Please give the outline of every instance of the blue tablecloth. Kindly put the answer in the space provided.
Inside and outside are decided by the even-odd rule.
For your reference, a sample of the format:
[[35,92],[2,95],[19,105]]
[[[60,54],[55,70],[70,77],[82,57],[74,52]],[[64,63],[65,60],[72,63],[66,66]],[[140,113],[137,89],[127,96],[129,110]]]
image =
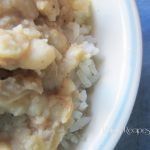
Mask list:
[[139,131],[139,133],[135,132],[134,134],[134,132],[129,135],[126,133],[123,134],[121,139],[116,147],[116,150],[150,150],[150,0],[137,0],[137,4],[139,9],[141,19],[143,38],[143,67],[142,72],[141,81],[137,98],[132,114],[128,123],[127,126],[129,129],[133,129],[137,129],[133,131]]

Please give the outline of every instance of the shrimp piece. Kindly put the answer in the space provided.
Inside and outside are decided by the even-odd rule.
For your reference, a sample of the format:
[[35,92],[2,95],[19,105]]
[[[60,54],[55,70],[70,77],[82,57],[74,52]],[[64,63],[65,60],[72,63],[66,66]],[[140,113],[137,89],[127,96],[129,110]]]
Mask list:
[[34,29],[30,28],[24,28],[20,25],[10,30],[6,30],[0,29],[0,65],[1,67],[9,70],[13,70],[18,68],[36,70],[41,70],[46,68],[47,67],[54,61],[55,57],[55,48],[47,43],[48,41],[45,39],[41,39],[41,33],[38,31]]
[[55,49],[54,47],[47,44],[47,40],[43,39],[44,40],[38,39],[34,39],[31,44],[30,50],[27,56],[22,59],[21,62],[21,68],[26,69],[38,70],[42,70],[46,68],[54,61],[55,57]]

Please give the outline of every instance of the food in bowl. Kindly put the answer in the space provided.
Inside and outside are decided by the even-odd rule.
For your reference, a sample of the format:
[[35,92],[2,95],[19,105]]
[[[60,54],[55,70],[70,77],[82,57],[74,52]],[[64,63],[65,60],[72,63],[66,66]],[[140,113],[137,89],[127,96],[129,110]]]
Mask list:
[[54,150],[58,148],[62,149],[66,149],[69,147],[69,143],[78,143],[79,130],[89,123],[90,119],[86,114],[87,106],[88,108],[86,89],[92,86],[98,78],[98,74],[92,57],[97,54],[99,50],[95,46],[95,40],[91,35],[92,26],[90,22],[91,16],[90,5],[90,1],[86,0],[1,0],[0,5],[0,87],[0,149],[13,150]]

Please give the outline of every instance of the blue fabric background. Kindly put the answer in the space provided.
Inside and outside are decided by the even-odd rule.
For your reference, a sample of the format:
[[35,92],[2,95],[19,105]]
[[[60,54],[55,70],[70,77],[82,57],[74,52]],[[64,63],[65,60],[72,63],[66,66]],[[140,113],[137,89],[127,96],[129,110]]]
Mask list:
[[[143,38],[143,67],[142,72],[141,81],[137,98],[132,114],[128,123],[127,126],[130,129],[136,128],[141,129],[147,129],[150,131],[150,0],[137,0],[137,4],[139,9],[141,19]],[[118,150],[150,150],[150,133],[148,134],[141,133],[137,134],[138,133],[132,133],[129,135],[126,133],[124,133],[118,144],[115,149]]]

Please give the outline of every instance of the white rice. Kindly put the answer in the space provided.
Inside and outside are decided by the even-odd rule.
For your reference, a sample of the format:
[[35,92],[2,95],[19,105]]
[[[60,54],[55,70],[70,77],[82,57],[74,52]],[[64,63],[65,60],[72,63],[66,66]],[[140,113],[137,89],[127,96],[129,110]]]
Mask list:
[[89,122],[90,121],[90,117],[83,117],[81,118],[73,123],[73,124],[70,129],[71,134],[72,133],[77,131],[81,129],[86,126]]
[[[98,80],[99,74],[95,66],[93,59],[88,59],[83,62],[79,64],[79,66],[76,71],[75,74],[73,81],[75,82],[76,86],[79,90],[80,92],[78,96],[74,99],[76,109],[74,110],[73,115],[73,119],[74,119],[73,123],[68,132],[63,139],[59,148],[59,149],[64,150],[68,150],[73,149],[73,145],[74,145],[78,144],[82,136],[81,132],[89,123],[91,119],[86,113],[88,111],[89,105],[87,101],[87,97],[88,98],[86,89],[89,88],[94,85],[97,80]],[[97,54],[98,54],[99,50],[95,45],[96,43],[96,39],[90,35],[91,27],[92,26],[84,25],[81,27],[78,23],[70,23],[65,27],[64,31],[66,35],[72,44],[73,43],[82,44],[83,49],[88,53],[92,55],[93,56]]]
[[73,113],[73,119],[74,119],[73,123],[68,132],[63,139],[59,148],[59,149],[64,150],[68,150],[73,149],[74,145],[78,144],[80,140],[82,137],[81,131],[88,125],[91,119],[86,113],[88,111],[89,105],[87,101],[88,96],[87,93],[86,88],[90,88],[91,86],[95,84],[95,83],[98,79],[98,72],[96,69],[94,61],[91,59],[87,59],[87,60],[81,63],[80,64],[76,72],[76,78],[79,80],[75,82],[80,82],[79,90],[81,91],[78,96],[78,100],[75,100],[75,104],[76,108],[74,112]]

